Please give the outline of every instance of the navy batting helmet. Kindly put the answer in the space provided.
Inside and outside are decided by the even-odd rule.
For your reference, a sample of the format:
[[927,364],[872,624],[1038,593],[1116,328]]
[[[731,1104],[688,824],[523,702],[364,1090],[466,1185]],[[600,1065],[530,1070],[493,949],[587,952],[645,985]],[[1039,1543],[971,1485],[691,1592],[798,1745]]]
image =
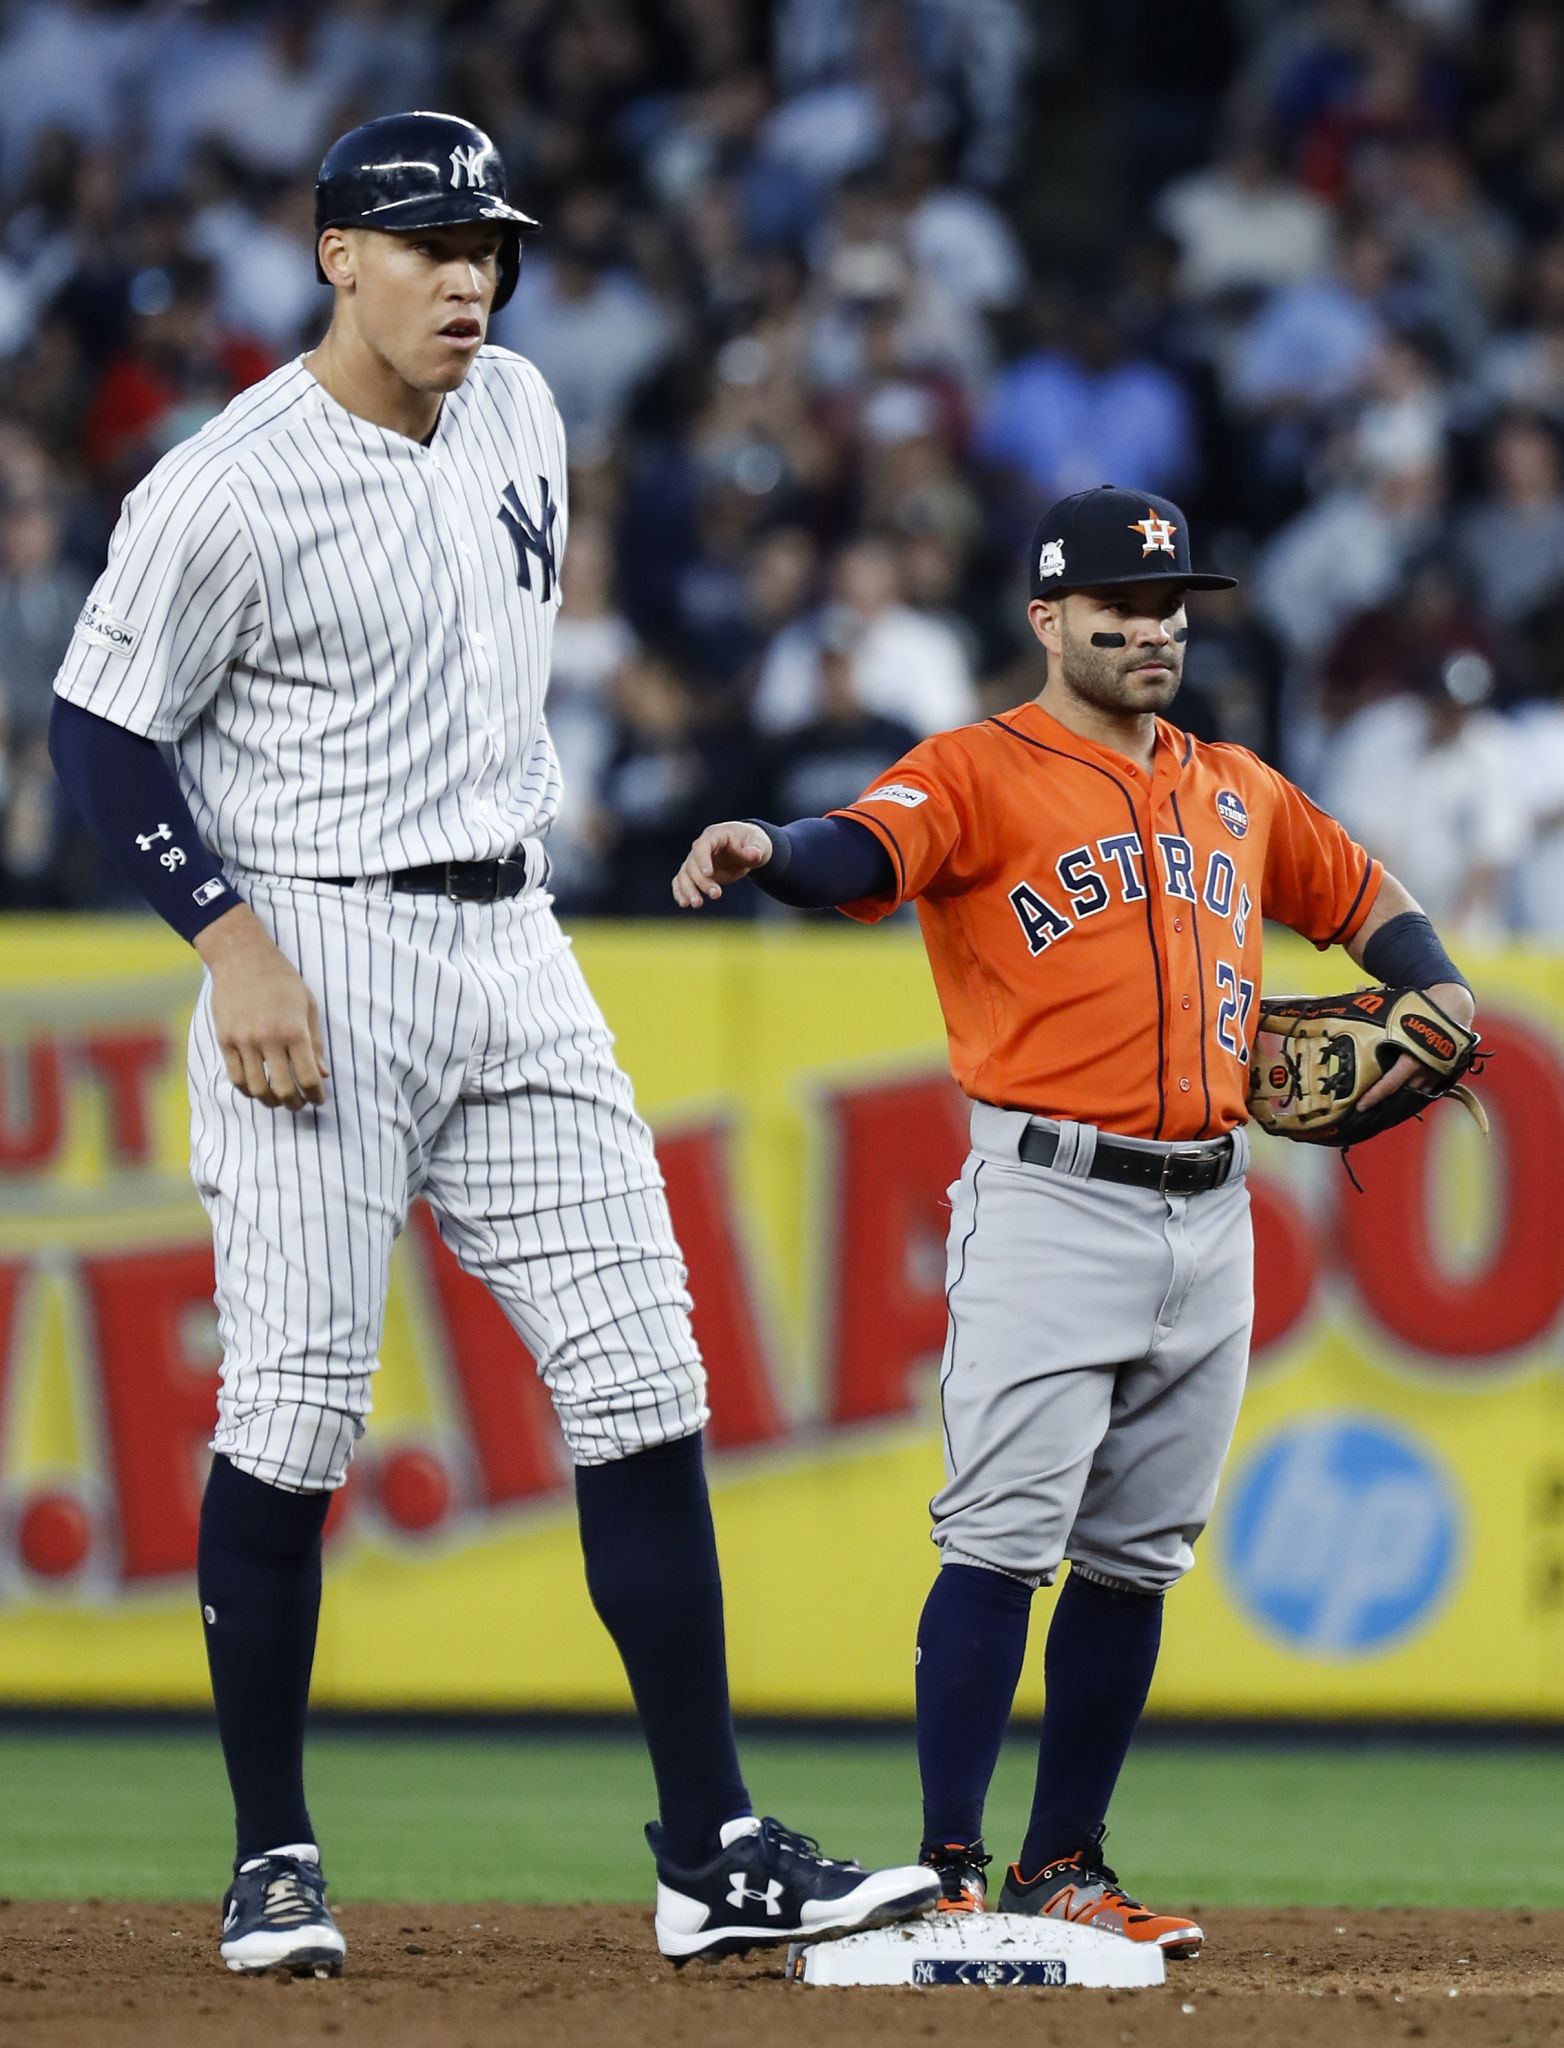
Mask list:
[[[354,128],[332,144],[321,163],[315,187],[315,244],[326,227],[357,227],[399,232],[478,221],[493,222],[508,230],[503,243],[493,309],[503,306],[514,290],[519,269],[519,237],[540,224],[509,204],[504,165],[491,139],[481,129],[457,117],[435,112],[413,111],[377,118]],[[317,276],[326,283],[317,255]]]

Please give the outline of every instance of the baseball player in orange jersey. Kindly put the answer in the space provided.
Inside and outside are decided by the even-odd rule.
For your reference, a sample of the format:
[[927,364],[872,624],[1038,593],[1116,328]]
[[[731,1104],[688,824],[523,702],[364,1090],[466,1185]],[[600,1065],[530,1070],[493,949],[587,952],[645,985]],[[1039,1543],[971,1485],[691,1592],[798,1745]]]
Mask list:
[[[1473,996],[1427,920],[1397,881],[1278,772],[1240,746],[1200,744],[1165,720],[1182,678],[1186,593],[1233,581],[1193,570],[1185,515],[1169,500],[1103,485],[1054,505],[1033,537],[1030,625],[1048,660],[1039,697],[999,716],[933,737],[906,754],[846,810],[787,826],[734,820],[705,829],[672,883],[676,902],[692,910],[746,876],[787,903],[835,906],[866,923],[915,901],[960,1085],[971,1099],[971,1152],[951,1193],[947,1337],[940,1378],[946,1483],[931,1505],[941,1566],[919,1622],[916,1709],[924,1804],[923,1860],[939,1873],[947,1910],[980,1911],[985,1901],[984,1802],[1022,1667],[1032,1594],[1069,1561],[1045,1647],[1046,1698],[1032,1816],[999,1898],[1000,1910],[1076,1918],[1185,1957],[1200,1950],[1201,1928],[1130,1899],[1102,1858],[1105,1814],[1154,1673],[1165,1593],[1186,1572],[1211,1508],[1244,1386],[1254,1298],[1246,1171],[1248,1059],[1266,916],[1347,954],[1381,981],[1422,987],[1461,1023],[1471,1022]],[[1361,1104],[1426,1077],[1403,1057]]]

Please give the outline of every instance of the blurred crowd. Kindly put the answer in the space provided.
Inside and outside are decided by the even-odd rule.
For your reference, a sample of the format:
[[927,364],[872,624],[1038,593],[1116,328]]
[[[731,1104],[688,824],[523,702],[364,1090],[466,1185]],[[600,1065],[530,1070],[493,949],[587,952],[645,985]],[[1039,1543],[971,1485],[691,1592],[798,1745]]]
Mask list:
[[[550,706],[568,792],[553,846],[567,912],[667,913],[669,875],[699,825],[724,815],[800,816],[844,801],[919,736],[1034,695],[1040,676],[1025,618],[1025,537],[1049,499],[1105,479],[1175,495],[1239,592],[1195,600],[1179,723],[1259,750],[1340,815],[1453,932],[1564,938],[1564,12],[1554,0],[994,0],[150,0],[12,0],[0,6],[0,905],[89,907],[123,901],[58,799],[42,744],[52,675],[127,488],[247,383],[317,339],[328,309],[311,265],[313,171],[326,141],[353,121],[410,104],[463,112],[494,134],[519,201],[544,222],[493,337],[535,359],[553,386],[571,438],[573,512]],[[743,890],[722,911],[763,909]]]

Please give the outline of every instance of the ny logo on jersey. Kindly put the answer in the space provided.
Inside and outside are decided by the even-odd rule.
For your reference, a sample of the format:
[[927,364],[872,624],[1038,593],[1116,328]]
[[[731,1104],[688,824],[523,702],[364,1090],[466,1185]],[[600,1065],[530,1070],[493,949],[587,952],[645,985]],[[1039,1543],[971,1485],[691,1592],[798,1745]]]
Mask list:
[[487,152],[484,147],[477,145],[457,145],[450,153],[451,174],[450,183],[453,188],[459,189],[464,185],[473,188],[483,187],[482,166]]
[[1175,524],[1156,514],[1154,510],[1149,507],[1144,521],[1130,523],[1130,529],[1143,535],[1142,557],[1158,551],[1177,557],[1173,542],[1177,528]]
[[521,588],[530,592],[533,588],[529,557],[537,557],[542,583],[540,602],[550,602],[558,572],[555,548],[554,525],[558,509],[552,498],[547,478],[540,476],[538,480],[542,496],[542,508],[538,521],[534,522],[527,513],[515,483],[506,485],[498,518],[506,525],[516,549],[518,581]]

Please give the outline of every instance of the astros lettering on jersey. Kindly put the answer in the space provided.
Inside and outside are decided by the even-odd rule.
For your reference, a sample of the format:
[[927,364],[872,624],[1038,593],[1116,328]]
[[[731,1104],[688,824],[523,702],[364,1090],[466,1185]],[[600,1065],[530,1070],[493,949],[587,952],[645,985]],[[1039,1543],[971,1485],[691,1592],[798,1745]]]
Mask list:
[[1249,1031],[1261,973],[1262,917],[1275,918],[1322,946],[1350,941],[1369,914],[1383,869],[1331,818],[1245,748],[1200,743],[1159,718],[1150,775],[1118,752],[1069,731],[1036,702],[937,736],[914,749],[840,814],[868,827],[888,850],[896,875],[895,892],[841,906],[847,916],[870,923],[915,899],[961,1088],[975,1099],[1156,1141],[1220,1136],[1245,1121]]

